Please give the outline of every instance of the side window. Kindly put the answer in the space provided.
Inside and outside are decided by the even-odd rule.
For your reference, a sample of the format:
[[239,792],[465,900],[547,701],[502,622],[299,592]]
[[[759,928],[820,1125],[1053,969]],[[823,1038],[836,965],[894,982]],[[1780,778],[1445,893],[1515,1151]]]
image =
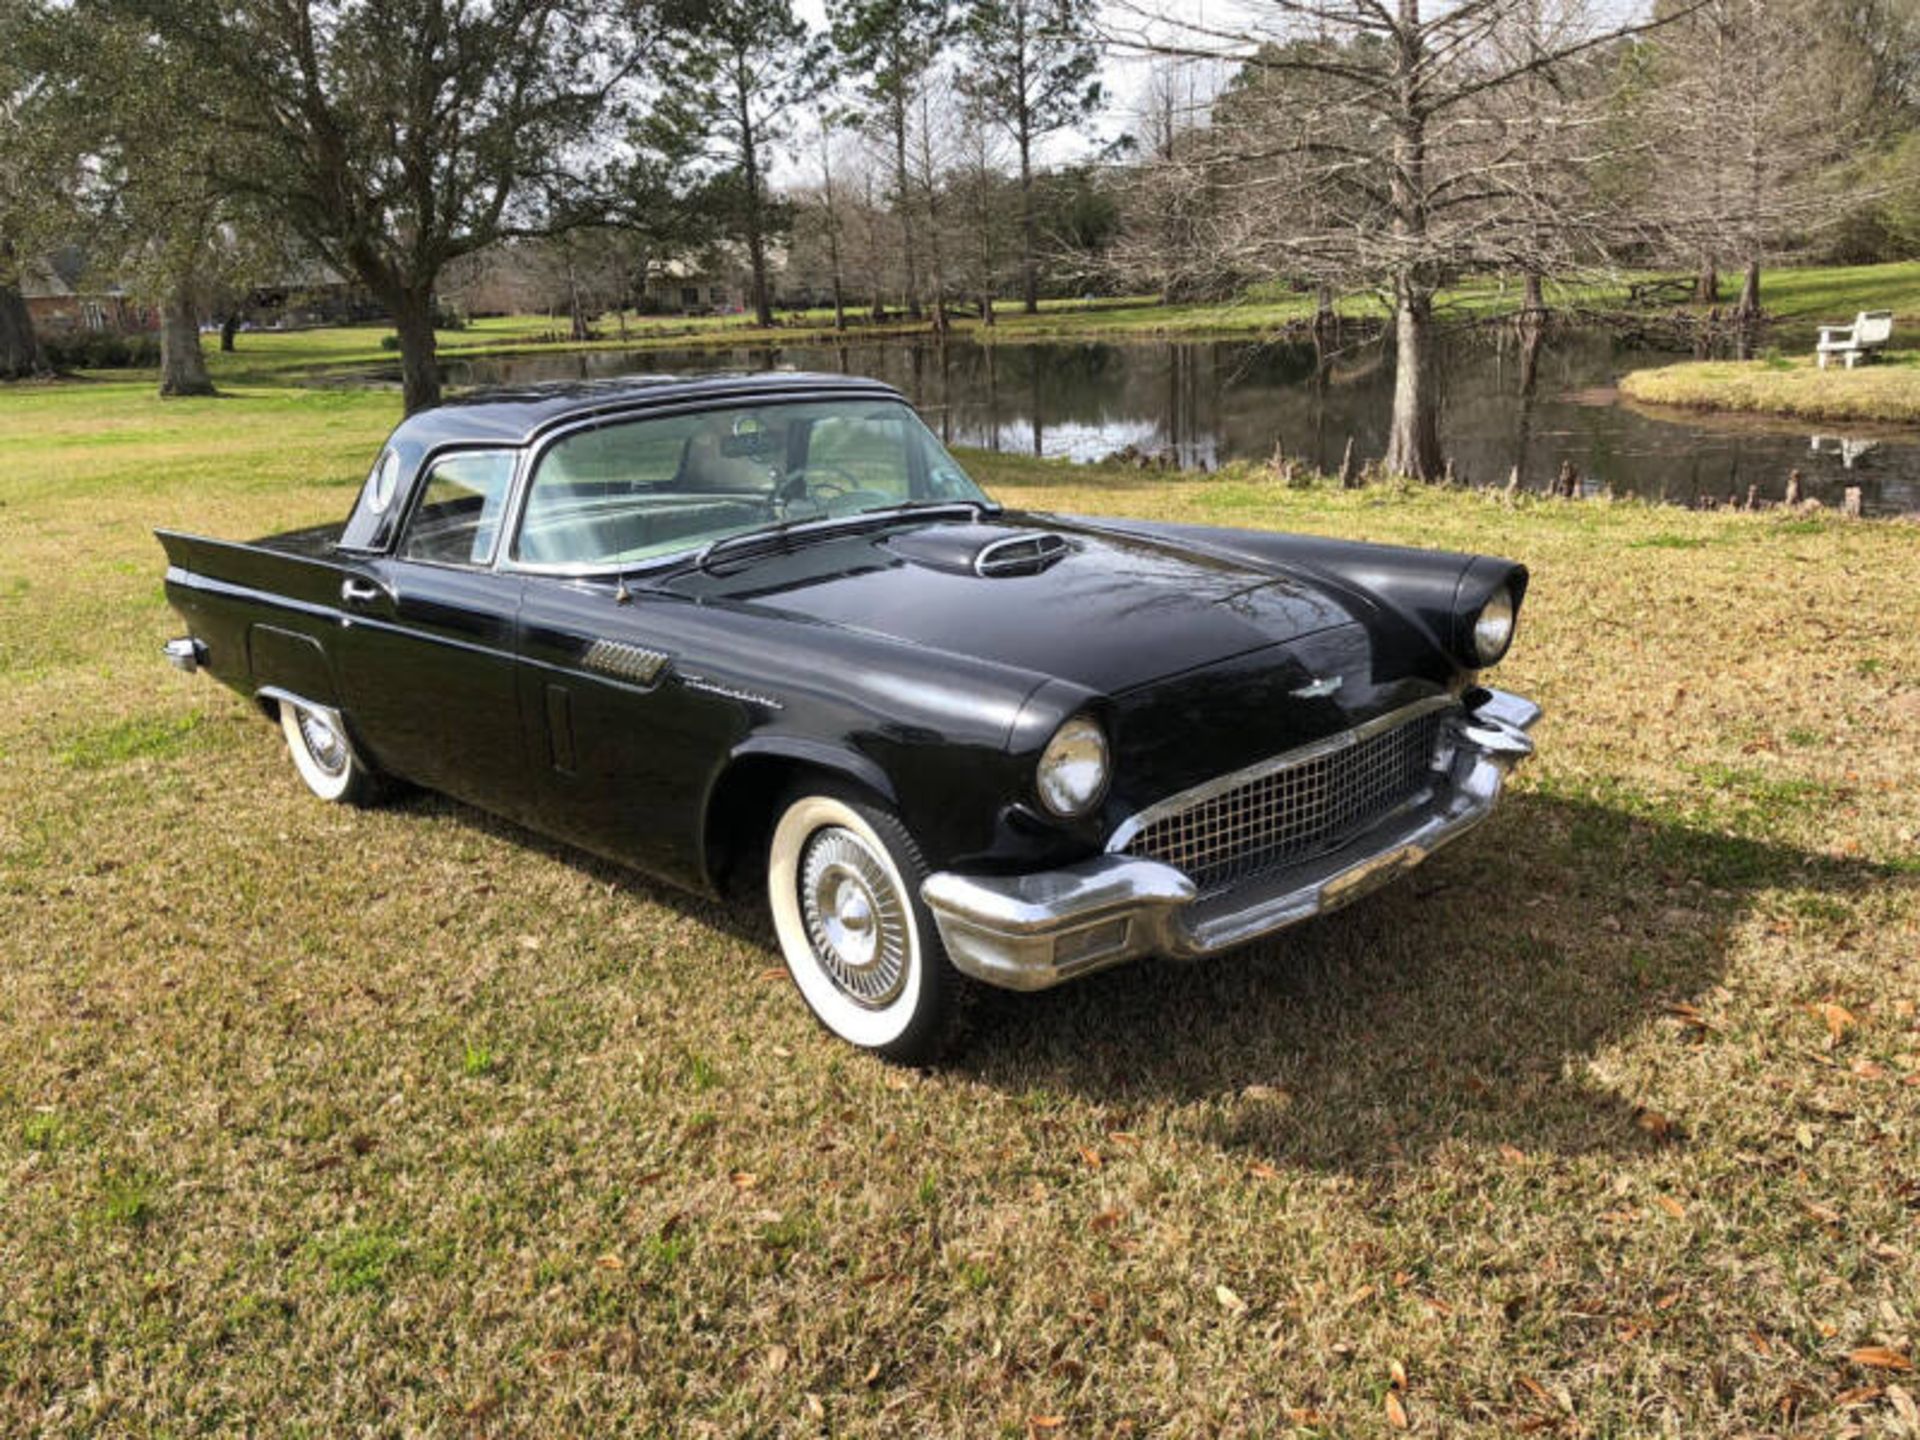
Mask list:
[[491,562],[514,470],[514,457],[511,453],[491,452],[451,456],[436,463],[424,483],[424,488],[412,516],[400,551],[404,558],[445,564],[483,566]]

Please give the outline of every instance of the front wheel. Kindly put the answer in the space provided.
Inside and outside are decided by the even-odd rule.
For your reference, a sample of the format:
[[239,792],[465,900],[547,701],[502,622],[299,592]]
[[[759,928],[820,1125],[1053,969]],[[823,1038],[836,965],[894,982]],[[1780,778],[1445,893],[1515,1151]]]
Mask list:
[[778,940],[795,984],[819,1020],[839,1037],[896,1061],[926,1064],[956,1043],[970,996],[970,982],[951,966],[919,891],[928,871],[911,836],[893,813],[845,794],[814,790],[797,794],[784,808],[771,837],[767,869],[769,899]]
[[373,804],[385,795],[383,780],[354,750],[337,710],[284,698],[278,701],[279,718],[291,758],[301,779],[316,796],[325,801],[360,805]]

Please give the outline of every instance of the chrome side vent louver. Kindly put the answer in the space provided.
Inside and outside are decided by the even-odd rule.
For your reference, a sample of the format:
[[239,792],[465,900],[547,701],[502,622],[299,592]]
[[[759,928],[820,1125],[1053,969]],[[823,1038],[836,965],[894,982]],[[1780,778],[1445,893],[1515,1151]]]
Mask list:
[[980,550],[974,558],[973,566],[975,573],[983,577],[1033,574],[1045,569],[1068,551],[1070,543],[1061,535],[1044,532],[1031,532],[1011,536],[991,543]]
[[650,684],[660,676],[671,658],[665,653],[619,642],[596,640],[589,645],[583,654],[581,662],[585,667],[636,684]]

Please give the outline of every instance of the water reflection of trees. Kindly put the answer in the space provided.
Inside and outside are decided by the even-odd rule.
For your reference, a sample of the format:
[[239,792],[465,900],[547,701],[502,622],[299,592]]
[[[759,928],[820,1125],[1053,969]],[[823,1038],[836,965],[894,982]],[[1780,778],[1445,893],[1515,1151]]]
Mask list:
[[[1392,357],[1371,335],[1348,335],[1343,343],[1221,341],[1066,344],[876,341],[723,351],[580,352],[465,363],[454,384],[484,384],[615,375],[779,368],[874,376],[903,390],[949,444],[1092,460],[1129,444],[1170,455],[1186,468],[1212,468],[1229,459],[1266,460],[1279,450],[1322,471],[1337,470],[1349,436],[1361,461],[1383,455],[1394,375]],[[1551,329],[1528,339],[1508,325],[1456,332],[1442,346],[1443,425],[1457,477],[1476,484],[1504,484],[1516,465],[1527,488],[1544,489],[1565,460],[1573,463],[1589,486],[1680,501],[1744,494],[1749,483],[1777,499],[1792,468],[1803,469],[1810,492],[1834,502],[1845,485],[1862,484],[1869,506],[1920,509],[1920,443],[1889,435],[1881,445],[1810,447],[1807,429],[1649,413],[1614,403],[1612,387],[1622,371],[1673,357],[1637,349],[1604,330]]]

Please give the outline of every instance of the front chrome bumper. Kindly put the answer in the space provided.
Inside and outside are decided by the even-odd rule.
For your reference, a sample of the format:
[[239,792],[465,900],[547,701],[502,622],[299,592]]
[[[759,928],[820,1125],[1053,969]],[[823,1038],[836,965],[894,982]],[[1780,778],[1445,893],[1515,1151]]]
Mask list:
[[1508,692],[1494,691],[1475,709],[1449,717],[1437,759],[1436,784],[1424,802],[1378,823],[1334,852],[1201,899],[1192,880],[1177,868],[1152,860],[1111,853],[1053,871],[1015,876],[971,876],[942,871],[929,877],[922,890],[955,967],[981,981],[1016,990],[1042,989],[1146,954],[1190,959],[1217,953],[1343,906],[1387,883],[1490,816],[1510,769],[1534,750],[1527,732],[1542,713],[1536,704]]

